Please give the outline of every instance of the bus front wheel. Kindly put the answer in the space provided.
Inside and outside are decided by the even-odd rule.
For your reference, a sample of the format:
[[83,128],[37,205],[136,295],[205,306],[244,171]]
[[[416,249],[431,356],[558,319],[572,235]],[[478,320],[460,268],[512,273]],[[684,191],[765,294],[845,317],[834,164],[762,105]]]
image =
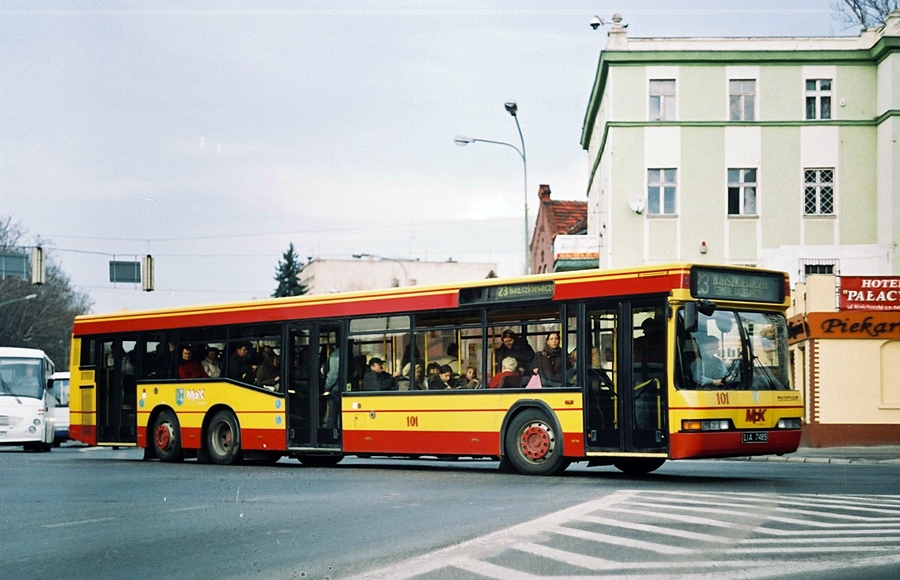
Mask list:
[[242,458],[240,429],[237,419],[231,411],[221,410],[214,415],[207,429],[207,449],[210,458],[214,463],[222,465],[233,465],[241,462]]
[[164,410],[158,415],[153,427],[153,447],[157,458],[164,462],[178,462],[182,460],[184,456],[181,441],[180,425],[176,416],[171,410]]
[[536,409],[528,409],[516,416],[510,424],[506,434],[506,456],[514,468],[523,474],[538,475],[554,475],[568,468],[569,462],[562,454],[562,441],[553,424],[544,413]]

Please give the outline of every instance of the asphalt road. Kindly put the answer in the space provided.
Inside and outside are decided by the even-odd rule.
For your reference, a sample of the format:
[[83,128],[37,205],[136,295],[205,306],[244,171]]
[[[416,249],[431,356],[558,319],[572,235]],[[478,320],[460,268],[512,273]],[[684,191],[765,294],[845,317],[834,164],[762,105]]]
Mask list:
[[349,458],[334,468],[309,468],[287,459],[274,466],[223,467],[189,462],[177,465],[141,461],[141,451],[66,446],[43,454],[0,448],[0,578],[262,578],[425,577],[429,578],[540,577],[692,577],[699,573],[727,577],[899,577],[900,567],[900,465],[727,461],[670,462],[648,477],[628,477],[611,468],[586,468],[577,463],[559,477],[531,477],[499,472],[493,461],[416,461]]

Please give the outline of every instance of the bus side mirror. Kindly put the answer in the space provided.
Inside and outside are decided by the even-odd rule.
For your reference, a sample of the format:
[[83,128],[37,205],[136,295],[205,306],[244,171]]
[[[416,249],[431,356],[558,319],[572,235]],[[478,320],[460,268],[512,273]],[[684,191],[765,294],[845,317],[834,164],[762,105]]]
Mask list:
[[683,306],[684,320],[684,331],[687,333],[692,333],[697,331],[698,327],[698,317],[697,302],[688,302]]

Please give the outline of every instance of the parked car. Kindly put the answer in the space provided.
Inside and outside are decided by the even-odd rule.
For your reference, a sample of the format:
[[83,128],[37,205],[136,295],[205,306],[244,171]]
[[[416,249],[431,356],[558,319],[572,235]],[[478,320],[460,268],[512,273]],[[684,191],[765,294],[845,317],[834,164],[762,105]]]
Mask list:
[[55,425],[54,429],[55,435],[53,444],[58,447],[61,443],[70,439],[69,434],[70,417],[69,416],[69,394],[70,372],[56,372],[50,377],[53,381],[53,390],[56,400],[55,414],[54,415]]

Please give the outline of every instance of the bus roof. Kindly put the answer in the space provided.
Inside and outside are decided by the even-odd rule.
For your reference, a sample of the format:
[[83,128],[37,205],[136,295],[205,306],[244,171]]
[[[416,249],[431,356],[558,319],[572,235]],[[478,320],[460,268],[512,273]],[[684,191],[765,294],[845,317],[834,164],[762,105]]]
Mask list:
[[34,358],[43,359],[47,357],[44,351],[37,349],[17,347],[0,347],[0,358],[4,358],[8,357],[13,358]]
[[[463,283],[428,286],[416,286],[341,293],[278,298],[251,301],[144,311],[127,311],[102,315],[86,315],[75,317],[74,336],[248,323],[274,322],[297,319],[331,318],[349,316],[384,315],[392,313],[459,308],[461,290],[470,289],[507,287],[526,291],[530,287],[550,288],[545,292],[536,292],[534,296],[548,302],[584,298],[628,295],[669,293],[675,288],[689,288],[689,273],[693,264],[676,263],[645,266],[615,270],[586,270],[525,276],[516,278],[475,280]],[[755,272],[767,272],[756,268],[726,266],[725,268]]]

